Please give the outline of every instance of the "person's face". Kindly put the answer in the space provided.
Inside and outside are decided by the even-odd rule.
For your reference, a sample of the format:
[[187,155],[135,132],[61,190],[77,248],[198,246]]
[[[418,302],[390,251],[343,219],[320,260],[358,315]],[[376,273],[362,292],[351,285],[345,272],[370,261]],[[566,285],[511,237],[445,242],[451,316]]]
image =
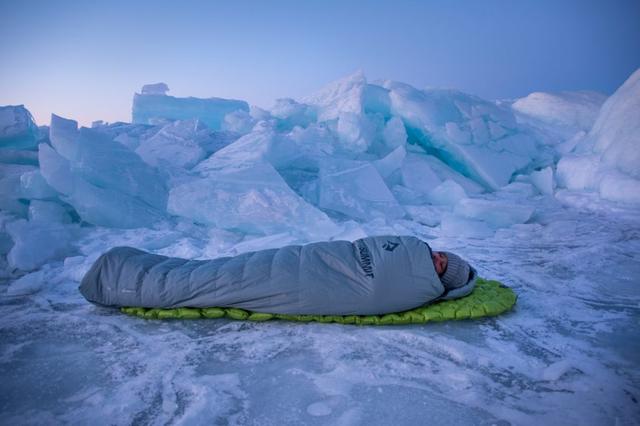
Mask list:
[[432,260],[436,271],[439,276],[443,275],[447,267],[448,263],[448,259],[445,253],[441,252],[433,251],[432,254]]

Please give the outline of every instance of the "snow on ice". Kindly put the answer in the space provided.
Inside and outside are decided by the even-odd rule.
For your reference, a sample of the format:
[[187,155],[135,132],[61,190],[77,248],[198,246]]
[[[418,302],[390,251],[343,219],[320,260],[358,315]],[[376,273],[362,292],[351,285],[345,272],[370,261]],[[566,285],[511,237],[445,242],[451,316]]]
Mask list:
[[[640,69],[610,97],[591,92],[534,93],[521,99],[494,102],[453,90],[419,89],[394,81],[371,83],[359,71],[305,98],[277,100],[270,111],[237,100],[171,97],[165,83],[148,84],[134,97],[132,123],[96,123],[90,128],[78,127],[77,121],[53,115],[48,127],[37,127],[25,106],[0,106],[0,372],[0,404],[4,421],[24,423],[200,423],[206,418],[228,423],[353,424],[423,423],[426,413],[446,424],[538,424],[542,422],[573,424],[638,424],[640,391],[637,324],[640,317]],[[321,240],[352,239],[389,233],[417,235],[437,249],[453,250],[471,261],[484,277],[502,280],[519,294],[517,308],[509,314],[486,320],[387,328],[371,328],[334,325],[213,321],[144,321],[86,303],[77,292],[78,282],[99,254],[116,245],[129,245],[161,254],[199,259]]]

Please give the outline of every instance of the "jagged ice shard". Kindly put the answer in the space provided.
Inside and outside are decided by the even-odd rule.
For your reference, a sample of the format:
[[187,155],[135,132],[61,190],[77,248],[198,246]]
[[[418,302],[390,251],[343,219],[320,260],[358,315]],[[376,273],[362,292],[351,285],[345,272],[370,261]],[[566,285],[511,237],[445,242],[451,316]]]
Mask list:
[[[610,97],[592,92],[534,93],[521,99],[490,101],[453,90],[419,89],[393,81],[370,82],[358,71],[302,99],[279,98],[268,111],[237,100],[171,97],[165,83],[149,84],[134,96],[133,123],[94,122],[90,129],[54,115],[49,127],[38,127],[23,106],[0,107],[0,367],[0,403],[6,423],[88,423],[104,418],[123,423],[246,423],[252,419],[287,419],[293,424],[394,424],[400,419],[420,425],[428,415],[448,424],[536,424],[557,421],[560,412],[568,424],[633,424],[638,415],[638,279],[640,275],[639,70]],[[495,278],[514,288],[520,297],[513,313],[487,320],[380,329],[281,323],[139,321],[87,303],[78,293],[77,284],[99,254],[115,246],[127,245],[169,256],[204,259],[321,240],[349,240],[384,234],[416,235],[436,249],[450,250],[471,261],[483,277]],[[269,390],[280,383],[284,406]]]

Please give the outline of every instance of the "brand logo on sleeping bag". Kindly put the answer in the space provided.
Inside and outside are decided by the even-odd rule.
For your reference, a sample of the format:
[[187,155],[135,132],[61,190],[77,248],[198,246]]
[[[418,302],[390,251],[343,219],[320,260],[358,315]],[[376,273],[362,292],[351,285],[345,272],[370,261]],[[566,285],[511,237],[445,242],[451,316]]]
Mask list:
[[393,252],[399,244],[400,243],[395,243],[388,240],[387,241],[383,246],[384,249],[388,251]]
[[367,246],[362,241],[358,240],[356,243],[358,248],[359,256],[359,263],[362,269],[367,277],[374,278],[373,267],[371,255],[369,250]]

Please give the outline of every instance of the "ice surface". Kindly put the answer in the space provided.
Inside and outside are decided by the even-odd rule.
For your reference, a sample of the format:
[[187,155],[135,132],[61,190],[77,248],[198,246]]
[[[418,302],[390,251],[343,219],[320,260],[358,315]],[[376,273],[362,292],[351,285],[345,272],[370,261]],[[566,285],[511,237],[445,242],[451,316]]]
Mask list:
[[153,124],[162,120],[184,120],[197,118],[209,128],[215,130],[220,130],[227,114],[240,110],[249,111],[249,105],[243,101],[218,98],[209,98],[205,99],[195,98],[180,98],[158,94],[134,94],[132,118],[133,123]]
[[[76,122],[53,116],[50,129],[38,129],[38,152],[20,147],[0,148],[0,407],[5,423],[46,424],[104,422],[120,424],[367,424],[424,423],[426,417],[443,424],[590,424],[637,424],[640,375],[638,356],[640,219],[634,200],[640,199],[636,162],[638,98],[636,73],[604,104],[593,129],[588,128],[599,98],[572,94],[533,95],[516,102],[492,102],[451,90],[420,90],[395,82],[370,83],[358,72],[301,101],[281,99],[270,112],[241,103],[168,97],[162,87],[144,89],[135,102],[144,112],[165,111],[140,123],[103,123],[91,129],[79,129]],[[169,256],[203,259],[320,240],[350,240],[382,234],[410,234],[426,240],[435,250],[450,250],[469,260],[483,277],[500,280],[518,292],[518,303],[511,313],[475,321],[377,328],[277,322],[251,323],[226,321],[145,321],[87,303],[77,292],[78,283],[98,256],[114,246],[127,245]]]
[[38,138],[39,132],[29,111],[21,104],[16,106],[0,106],[0,150],[7,149],[35,149],[38,144]]

